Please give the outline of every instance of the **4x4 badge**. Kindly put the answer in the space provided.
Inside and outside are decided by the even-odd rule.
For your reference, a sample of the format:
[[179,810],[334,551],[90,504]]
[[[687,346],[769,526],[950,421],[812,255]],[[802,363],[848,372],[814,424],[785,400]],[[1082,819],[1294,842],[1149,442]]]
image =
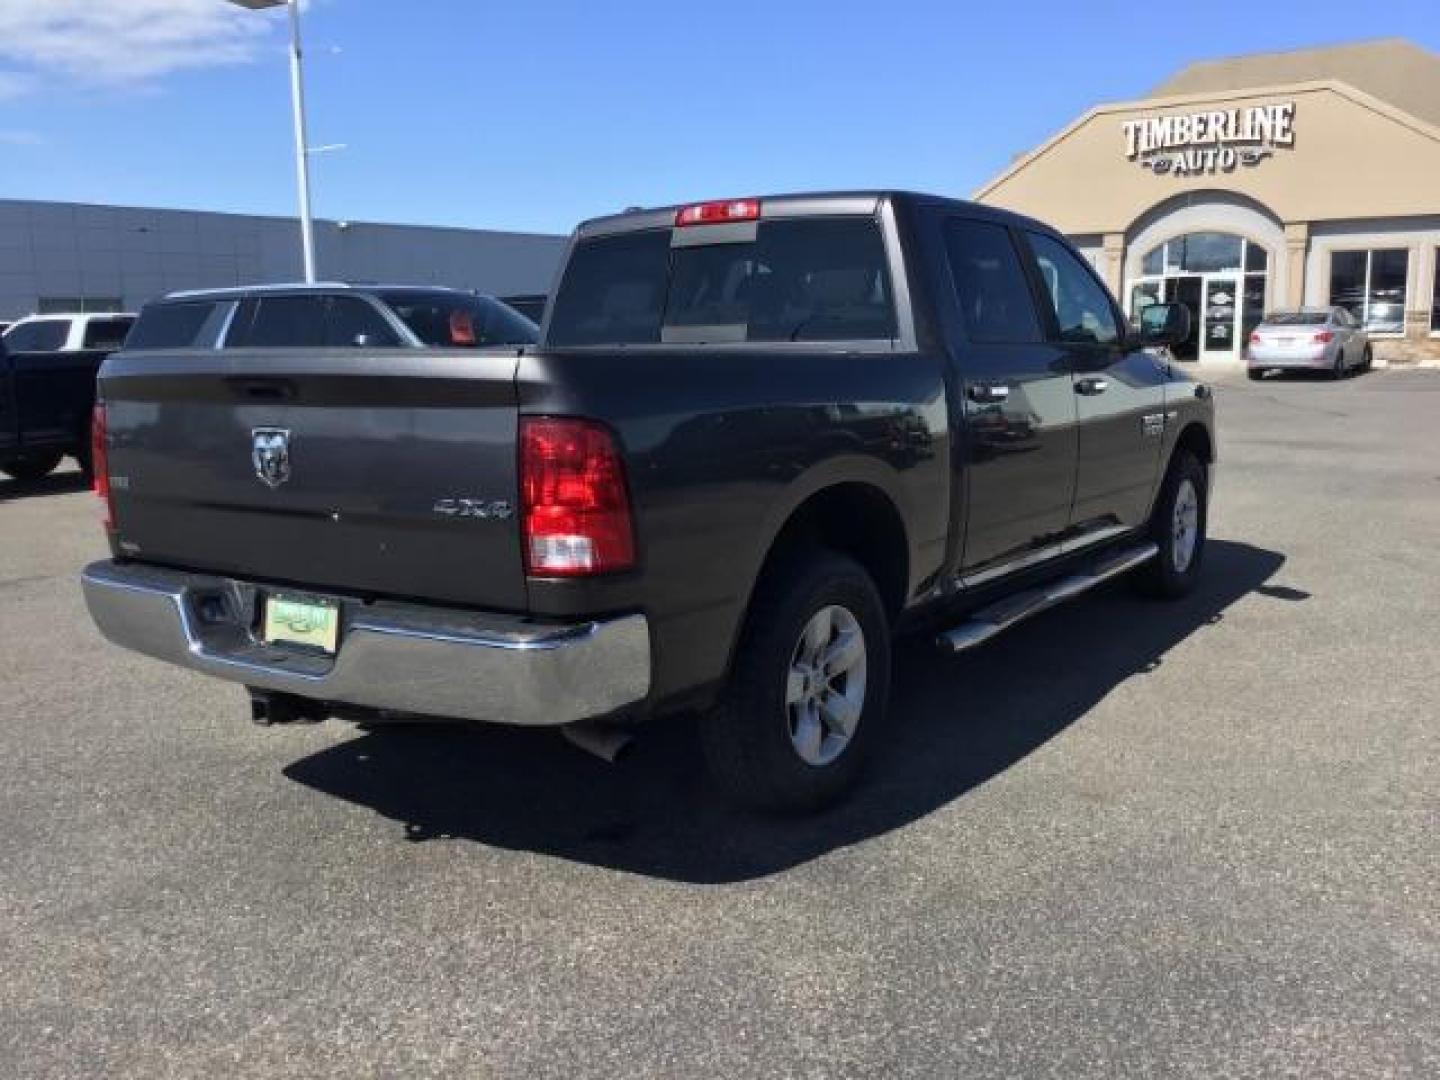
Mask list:
[[288,481],[291,475],[289,448],[290,433],[287,429],[271,428],[254,428],[252,432],[252,461],[256,476],[264,483],[273,489]]

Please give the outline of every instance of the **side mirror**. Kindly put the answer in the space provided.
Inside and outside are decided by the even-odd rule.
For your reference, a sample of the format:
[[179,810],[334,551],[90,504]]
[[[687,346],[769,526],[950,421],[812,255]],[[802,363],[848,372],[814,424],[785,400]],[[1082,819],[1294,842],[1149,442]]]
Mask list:
[[1181,344],[1189,337],[1191,330],[1191,313],[1186,305],[1179,303],[1155,303],[1140,309],[1138,337],[1140,346],[1175,346]]

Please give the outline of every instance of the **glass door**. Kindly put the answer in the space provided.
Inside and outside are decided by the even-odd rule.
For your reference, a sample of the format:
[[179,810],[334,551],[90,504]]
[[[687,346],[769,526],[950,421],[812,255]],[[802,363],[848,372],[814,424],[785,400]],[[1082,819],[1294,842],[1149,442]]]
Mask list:
[[1239,346],[1238,305],[1239,279],[1233,275],[1207,275],[1203,278],[1201,345],[1200,356],[1201,360],[1237,360]]

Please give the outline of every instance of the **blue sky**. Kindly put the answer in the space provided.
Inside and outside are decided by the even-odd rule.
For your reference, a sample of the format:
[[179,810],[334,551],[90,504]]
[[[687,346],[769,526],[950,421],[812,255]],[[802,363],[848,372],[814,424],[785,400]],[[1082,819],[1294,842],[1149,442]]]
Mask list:
[[[564,232],[582,218],[632,205],[777,191],[885,185],[964,195],[1097,101],[1138,98],[1189,60],[1374,37],[1403,36],[1440,52],[1440,0],[1389,0],[1384,4],[1209,0],[1199,4],[1069,2],[973,4],[960,0],[659,2],[655,0],[312,0],[306,12],[311,143],[348,145],[314,160],[315,212],[325,217]],[[295,205],[282,20],[209,0],[0,0],[0,196],[289,214]]]

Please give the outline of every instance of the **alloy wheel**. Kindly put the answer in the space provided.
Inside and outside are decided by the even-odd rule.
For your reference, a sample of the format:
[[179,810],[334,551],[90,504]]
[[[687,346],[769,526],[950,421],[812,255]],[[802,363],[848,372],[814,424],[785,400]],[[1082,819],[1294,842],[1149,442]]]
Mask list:
[[1176,571],[1183,574],[1193,561],[1199,538],[1199,499],[1197,490],[1191,479],[1181,480],[1176,492],[1172,516],[1172,536],[1171,553],[1172,565]]
[[789,736],[796,753],[810,766],[825,766],[836,760],[846,749],[853,738],[864,707],[867,669],[866,639],[856,615],[841,605],[829,605],[818,610],[807,622],[794,649],[787,676],[785,700]]

